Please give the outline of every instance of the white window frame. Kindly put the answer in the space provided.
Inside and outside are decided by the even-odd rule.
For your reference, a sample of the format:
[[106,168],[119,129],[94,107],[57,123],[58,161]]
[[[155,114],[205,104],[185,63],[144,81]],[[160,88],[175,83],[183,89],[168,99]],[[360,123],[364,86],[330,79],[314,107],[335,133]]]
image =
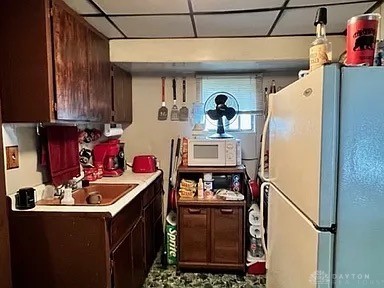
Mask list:
[[[196,76],[197,92],[202,103],[204,103],[203,98],[202,83],[202,79],[206,77],[213,77],[218,78],[223,77],[223,78],[227,77],[231,78],[232,77],[255,77],[256,81],[256,85],[255,89],[256,95],[255,102],[259,101],[259,107],[256,107],[256,110],[243,111],[239,111],[238,115],[236,116],[239,122],[238,129],[229,128],[229,126],[225,126],[225,131],[229,132],[244,133],[255,133],[257,126],[257,116],[261,116],[264,115],[264,99],[263,78],[263,74],[259,73],[243,73],[239,74],[202,74]],[[241,115],[251,115],[251,129],[241,129]],[[212,119],[206,119],[209,117],[205,114],[205,127],[204,131],[208,132],[212,132],[216,131],[216,127],[207,128],[207,123],[211,124]],[[224,118],[224,123],[226,123],[228,119]],[[216,91],[219,92],[226,92],[224,91]]]

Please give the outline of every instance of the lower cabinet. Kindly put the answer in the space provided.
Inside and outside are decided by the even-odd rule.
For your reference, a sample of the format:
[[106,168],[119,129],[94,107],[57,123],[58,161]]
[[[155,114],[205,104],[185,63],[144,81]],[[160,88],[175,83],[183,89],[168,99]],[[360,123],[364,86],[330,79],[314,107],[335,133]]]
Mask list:
[[214,201],[185,200],[179,199],[178,204],[178,249],[179,269],[188,268],[198,268],[238,270],[245,271],[245,241],[244,237],[245,229],[245,201],[234,202]]
[[39,288],[44,287],[67,288],[141,288],[146,276],[156,256],[161,244],[158,239],[163,239],[163,235],[161,219],[161,209],[162,189],[158,183],[162,183],[162,174],[156,180],[137,196],[114,217],[107,213],[95,213],[31,212],[27,211],[19,212],[10,211],[11,204],[8,198],[11,247],[13,283],[13,288]]
[[113,287],[115,288],[136,287],[141,287],[145,280],[144,263],[143,254],[144,256],[143,235],[143,222],[140,220],[135,226],[129,234],[125,236],[118,246],[114,249],[111,255]]

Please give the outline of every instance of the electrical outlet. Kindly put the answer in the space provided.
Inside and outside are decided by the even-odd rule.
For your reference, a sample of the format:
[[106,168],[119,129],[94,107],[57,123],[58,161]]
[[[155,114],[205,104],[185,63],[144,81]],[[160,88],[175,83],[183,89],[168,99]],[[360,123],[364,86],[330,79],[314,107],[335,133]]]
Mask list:
[[19,155],[18,146],[9,146],[7,147],[6,148],[6,156],[7,166],[7,170],[12,169],[19,168]]

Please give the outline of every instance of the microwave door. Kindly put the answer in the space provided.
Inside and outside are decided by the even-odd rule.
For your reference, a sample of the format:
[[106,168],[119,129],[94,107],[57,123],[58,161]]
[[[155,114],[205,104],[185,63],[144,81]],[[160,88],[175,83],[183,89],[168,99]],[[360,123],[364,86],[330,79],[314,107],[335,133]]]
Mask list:
[[225,147],[224,143],[207,143],[201,142],[203,143],[194,143],[192,152],[193,154],[191,164],[198,166],[221,166],[225,165]]

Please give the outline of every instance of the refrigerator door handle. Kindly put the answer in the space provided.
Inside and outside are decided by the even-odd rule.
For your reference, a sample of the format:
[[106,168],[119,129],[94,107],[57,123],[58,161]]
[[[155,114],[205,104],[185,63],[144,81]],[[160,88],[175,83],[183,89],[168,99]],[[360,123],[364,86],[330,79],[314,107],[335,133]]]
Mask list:
[[265,182],[261,184],[260,191],[260,212],[261,230],[261,237],[262,247],[264,251],[265,255],[266,263],[266,269],[268,269],[268,253],[265,241],[265,236],[264,217],[264,188],[270,185],[269,182]]
[[[268,177],[267,179],[265,176],[265,152],[266,138],[269,126],[271,115],[271,111],[272,103],[269,103],[268,108],[268,112],[263,129],[262,136],[261,146],[260,165],[260,170],[261,168],[260,174],[263,181],[270,181]],[[271,99],[274,97],[269,97],[269,101],[271,102]]]

